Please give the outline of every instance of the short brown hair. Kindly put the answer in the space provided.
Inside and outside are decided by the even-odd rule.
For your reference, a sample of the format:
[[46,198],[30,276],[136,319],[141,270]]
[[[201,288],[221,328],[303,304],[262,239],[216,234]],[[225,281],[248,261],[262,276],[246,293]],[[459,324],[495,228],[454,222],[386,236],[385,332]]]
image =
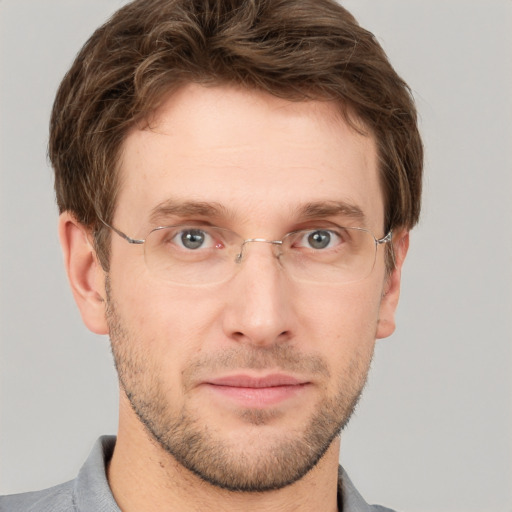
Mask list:
[[324,99],[337,101],[345,113],[352,112],[376,138],[380,161],[380,174],[385,203],[385,229],[412,228],[419,219],[423,160],[422,142],[418,131],[416,110],[409,88],[393,69],[384,52],[372,34],[359,26],[351,14],[333,0],[135,0],[122,8],[106,23],[95,32],[82,49],[60,85],[53,108],[50,129],[49,156],[55,170],[55,186],[59,211],[71,211],[78,221],[90,227],[96,233],[96,245],[103,267],[108,270],[108,232],[101,228],[98,216],[110,223],[115,208],[116,194],[119,187],[117,164],[122,144],[129,128],[142,121],[157,108],[164,95],[184,84],[192,82],[215,85],[229,83],[260,90],[291,100]]

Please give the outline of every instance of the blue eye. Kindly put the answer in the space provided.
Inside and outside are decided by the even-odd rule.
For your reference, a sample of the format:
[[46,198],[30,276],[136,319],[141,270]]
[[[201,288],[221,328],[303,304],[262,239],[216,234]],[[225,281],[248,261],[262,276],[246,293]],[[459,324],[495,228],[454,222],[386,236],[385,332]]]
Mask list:
[[309,234],[307,238],[309,244],[312,248],[317,249],[323,249],[329,246],[331,239],[331,234],[327,231],[316,231]]
[[200,229],[183,229],[177,233],[174,237],[173,241],[178,245],[186,249],[193,250],[204,248],[208,248],[212,246],[213,239],[210,234]]
[[329,230],[318,229],[316,230],[310,230],[305,232],[299,241],[298,246],[318,250],[331,248],[340,244],[341,240],[340,236],[336,232]]

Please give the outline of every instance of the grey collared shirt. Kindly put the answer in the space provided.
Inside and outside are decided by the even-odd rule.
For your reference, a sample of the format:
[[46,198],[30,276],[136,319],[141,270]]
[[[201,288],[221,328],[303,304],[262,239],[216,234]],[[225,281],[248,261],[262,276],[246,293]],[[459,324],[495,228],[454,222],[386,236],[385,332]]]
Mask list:
[[[102,436],[96,442],[91,453],[75,479],[51,488],[39,491],[25,493],[0,497],[0,512],[121,512],[111,492],[106,476],[105,468],[112,455],[116,438],[112,436]],[[339,482],[338,505],[340,512],[394,512],[389,509],[375,505],[371,506],[367,504],[355,488],[341,466],[339,472]]]

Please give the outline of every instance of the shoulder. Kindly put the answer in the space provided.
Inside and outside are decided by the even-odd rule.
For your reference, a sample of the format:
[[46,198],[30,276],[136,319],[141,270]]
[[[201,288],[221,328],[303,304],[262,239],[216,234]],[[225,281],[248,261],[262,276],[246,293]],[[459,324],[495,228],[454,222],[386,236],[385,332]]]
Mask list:
[[0,512],[73,512],[76,510],[73,502],[73,480],[44,490],[4,496],[0,496]]
[[110,490],[106,475],[106,465],[112,454],[117,439],[113,436],[103,436],[97,440],[88,458],[75,479],[53,487],[39,491],[4,496],[0,496],[0,512],[110,512],[120,512]]

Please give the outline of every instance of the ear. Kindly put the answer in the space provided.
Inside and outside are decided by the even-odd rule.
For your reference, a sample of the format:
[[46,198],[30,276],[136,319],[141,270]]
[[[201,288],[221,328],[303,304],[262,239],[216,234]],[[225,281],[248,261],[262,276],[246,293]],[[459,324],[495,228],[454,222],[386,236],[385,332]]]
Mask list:
[[393,244],[395,265],[394,269],[390,272],[384,284],[384,288],[380,306],[376,338],[381,339],[389,336],[395,331],[395,312],[399,301],[401,278],[401,271],[409,246],[409,231],[399,231],[396,236],[393,236]]
[[69,212],[63,212],[59,218],[59,236],[64,258],[64,263],[74,298],[78,306],[84,323],[93,332],[99,334],[108,334],[108,327],[105,312],[106,305],[105,288],[105,274],[97,258],[96,253],[90,240],[91,236],[90,230],[77,221]]

